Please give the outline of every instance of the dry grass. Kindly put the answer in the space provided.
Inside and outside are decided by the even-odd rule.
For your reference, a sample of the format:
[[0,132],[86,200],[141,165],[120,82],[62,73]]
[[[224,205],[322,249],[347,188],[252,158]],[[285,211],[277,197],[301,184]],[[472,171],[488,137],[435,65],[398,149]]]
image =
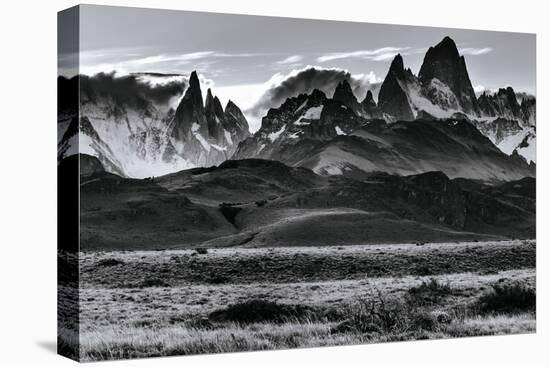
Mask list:
[[81,358],[85,361],[128,358],[215,353],[312,347],[371,343],[389,341],[395,341],[488,335],[497,335],[535,332],[535,324],[534,315],[527,314],[519,316],[501,316],[479,317],[454,322],[437,330],[424,330],[420,328],[414,330],[389,333],[364,333],[358,332],[336,333],[332,331],[333,323],[319,323],[297,322],[281,324],[262,323],[245,325],[232,323],[225,324],[223,328],[210,329],[188,328],[179,326],[159,328],[137,328],[112,326],[83,334],[81,338]]
[[[140,287],[143,280],[153,274],[160,277],[172,287],[190,284],[217,284],[278,283],[346,280],[379,277],[401,277],[407,275],[425,276],[455,273],[475,272],[492,273],[513,269],[535,267],[535,242],[510,241],[504,242],[427,244],[423,246],[408,244],[399,245],[332,247],[311,248],[211,249],[200,255],[194,250],[84,253],[81,259],[81,280],[86,287],[119,288]],[[102,266],[107,259],[123,261],[119,266]]]
[[[350,247],[263,249],[210,249],[204,254],[193,255],[194,250],[141,252],[86,253],[81,260],[82,280],[80,291],[81,360],[94,360],[305,347],[362,343],[535,332],[535,314],[531,311],[513,314],[498,313],[483,314],[477,306],[481,297],[491,292],[494,284],[520,283],[533,290],[535,286],[535,276],[534,261],[534,242],[511,241],[499,243],[441,244]],[[435,265],[444,258],[448,262],[461,260],[462,264],[449,266],[451,270],[421,277],[414,270],[414,258]],[[233,309],[242,311],[242,304],[250,311],[250,301],[260,317],[208,317]],[[317,270],[317,259],[322,259],[321,270],[330,264],[340,264],[330,272],[336,279],[327,279],[319,271],[307,270],[306,264]],[[216,274],[228,277],[228,282],[205,281],[200,265]],[[382,264],[394,263],[377,276],[369,276],[369,269],[375,260]],[[382,315],[387,310],[386,325],[371,312]],[[274,272],[275,281],[266,280],[268,272]],[[386,302],[386,310],[380,309],[380,300]],[[270,318],[274,309],[281,317]],[[131,272],[140,276],[130,280]],[[197,264],[186,271],[191,261]]]
[[536,332],[536,318],[534,313],[525,313],[516,315],[503,315],[477,316],[470,318],[453,322],[446,330],[449,337],[458,337],[511,334],[532,333]]

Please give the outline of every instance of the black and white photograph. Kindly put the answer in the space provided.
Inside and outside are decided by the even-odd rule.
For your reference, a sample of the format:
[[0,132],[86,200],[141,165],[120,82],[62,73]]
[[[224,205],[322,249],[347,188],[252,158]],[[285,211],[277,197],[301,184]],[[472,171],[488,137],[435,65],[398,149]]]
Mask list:
[[87,361],[303,348],[530,333],[536,333],[536,194],[537,144],[536,35],[526,33],[121,7],[81,5],[58,13],[57,140],[58,210],[58,353],[76,360]]

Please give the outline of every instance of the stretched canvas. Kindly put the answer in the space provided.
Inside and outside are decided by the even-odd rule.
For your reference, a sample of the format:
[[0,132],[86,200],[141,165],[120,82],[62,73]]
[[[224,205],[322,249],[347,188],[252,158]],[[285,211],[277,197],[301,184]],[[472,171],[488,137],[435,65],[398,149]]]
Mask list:
[[80,361],[295,348],[535,332],[536,107],[535,34],[115,7],[83,5],[59,12],[58,139],[59,266],[58,353]]

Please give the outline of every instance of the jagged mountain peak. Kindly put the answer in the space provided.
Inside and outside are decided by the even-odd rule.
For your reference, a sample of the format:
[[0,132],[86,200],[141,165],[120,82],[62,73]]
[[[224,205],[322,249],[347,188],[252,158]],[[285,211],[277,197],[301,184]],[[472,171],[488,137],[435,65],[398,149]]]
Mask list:
[[403,57],[398,53],[394,58],[391,64],[389,69],[388,74],[392,73],[397,75],[399,76],[403,74],[405,70],[404,67]]
[[443,57],[458,58],[460,57],[458,49],[454,40],[448,36],[445,36],[438,44],[434,46],[429,48],[428,53],[437,53],[439,57]]
[[440,89],[440,84],[448,87],[453,94],[462,110],[467,113],[478,114],[477,100],[468,74],[464,57],[459,54],[456,44],[450,37],[445,37],[442,41],[435,46],[428,49],[419,72],[418,78],[423,88],[428,88],[435,86]]
[[230,99],[226,105],[224,112],[226,117],[227,124],[236,134],[239,140],[243,140],[250,135],[248,123],[244,115],[239,107],[233,102]]
[[194,87],[192,88],[198,87],[200,90],[200,84],[196,70],[195,70],[191,72],[189,79],[189,87]]
[[177,109],[173,121],[172,136],[177,154],[187,159],[196,166],[205,166],[216,165],[229,158],[240,141],[249,135],[249,127],[245,117],[237,106],[232,102],[228,103],[224,111],[219,99],[209,87],[208,87],[204,104],[203,103],[200,84],[196,70],[190,74],[189,86]]
[[351,87],[347,79],[344,79],[338,83],[336,88],[335,91],[339,89],[339,88],[345,90],[350,90],[351,92]]
[[517,99],[516,94],[514,90],[511,86],[507,86],[506,88],[499,88],[497,95],[501,96],[505,96],[507,98],[513,99],[517,101]]
[[365,97],[361,103],[362,104],[368,106],[376,106],[376,101],[375,103],[374,98],[371,90],[368,90]]
[[394,57],[388,72],[380,89],[378,99],[379,101],[378,106],[383,114],[389,119],[413,120],[415,116],[409,100],[408,91],[408,86],[409,82],[416,83],[416,79],[411,73],[410,75],[405,72],[402,55],[398,54]]
[[224,110],[227,114],[229,110],[230,111],[236,108],[238,108],[236,104],[230,99],[229,99]]
[[341,102],[345,105],[355,110],[358,108],[359,104],[356,97],[353,92],[351,87],[348,81],[345,79],[339,83],[335,89],[332,99]]
[[213,96],[210,88],[208,88],[205,100],[205,109],[207,110],[213,106],[214,102],[214,96]]
[[313,90],[309,96],[311,98],[314,100],[323,100],[327,98],[325,93],[322,91],[318,89],[313,89]]
[[199,105],[204,106],[202,97],[202,93],[200,83],[196,71],[193,71],[190,75],[189,81],[189,85],[185,93],[184,97],[180,103],[181,104],[186,99],[191,100],[195,103]]

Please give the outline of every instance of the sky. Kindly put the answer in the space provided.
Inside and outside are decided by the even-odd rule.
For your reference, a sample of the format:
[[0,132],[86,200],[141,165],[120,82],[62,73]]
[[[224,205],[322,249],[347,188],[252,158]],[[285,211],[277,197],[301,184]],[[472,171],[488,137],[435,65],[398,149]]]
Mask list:
[[382,81],[394,56],[399,53],[403,56],[405,67],[409,67],[417,74],[427,49],[449,36],[456,42],[460,53],[464,55],[471,80],[476,91],[491,90],[511,85],[516,91],[536,94],[535,34],[455,29],[285,18],[118,7],[82,5],[80,16],[80,73],[91,75],[100,72],[115,72],[120,75],[135,72],[155,72],[187,75],[195,69],[200,74],[202,83],[210,87],[224,104],[230,98],[253,118],[254,108],[258,107],[271,89],[288,82],[289,78],[295,83],[305,83],[302,76],[308,70],[307,84],[322,74],[322,81],[334,74],[343,73],[358,86],[355,90],[359,98]]

